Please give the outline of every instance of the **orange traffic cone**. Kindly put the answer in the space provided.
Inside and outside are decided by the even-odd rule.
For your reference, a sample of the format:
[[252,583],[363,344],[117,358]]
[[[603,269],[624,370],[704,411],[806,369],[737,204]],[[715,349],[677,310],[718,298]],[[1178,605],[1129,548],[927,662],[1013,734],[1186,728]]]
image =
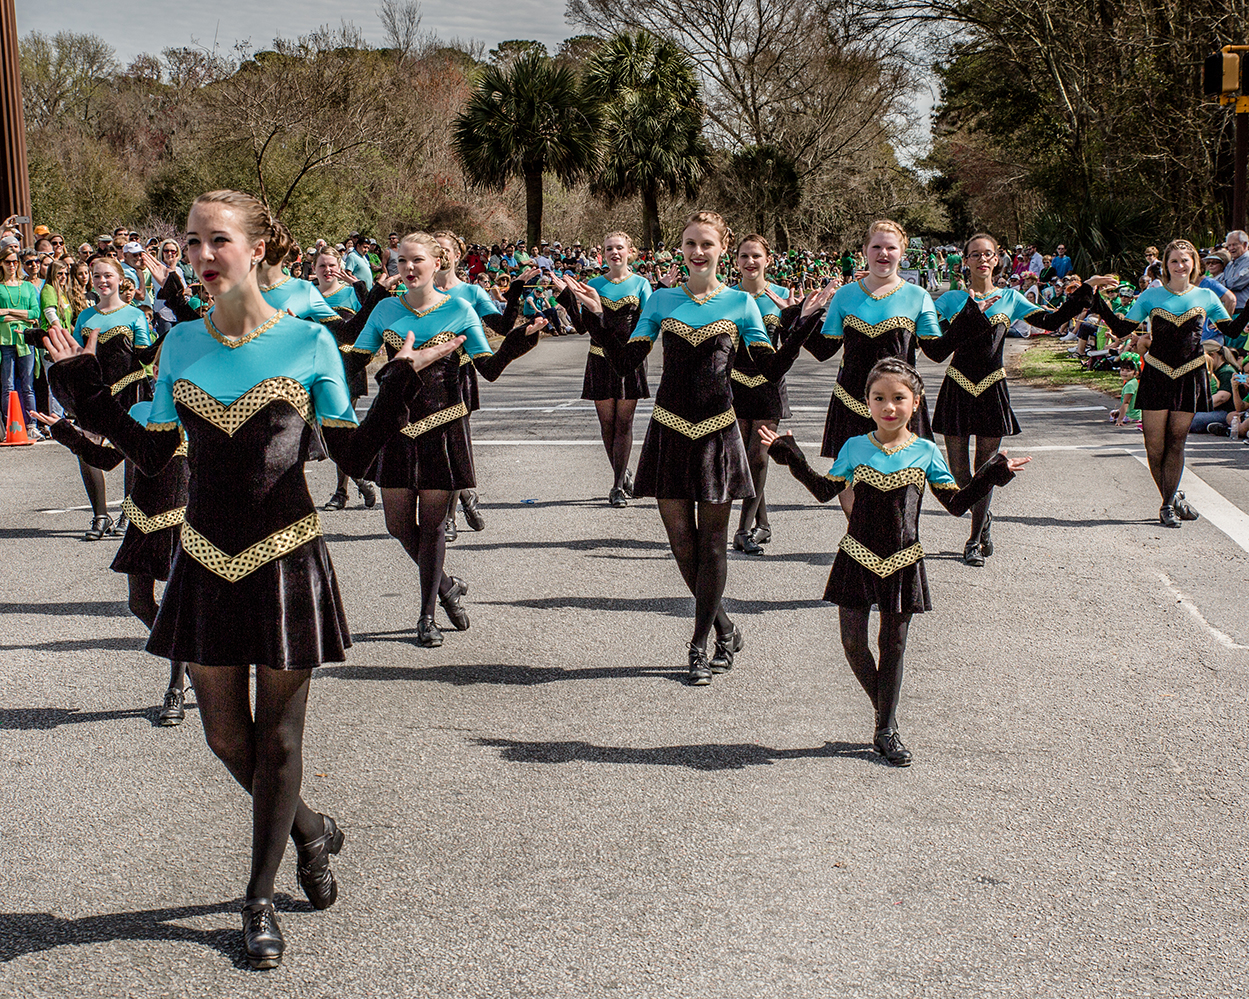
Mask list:
[[29,445],[35,443],[27,436],[25,421],[18,392],[14,389],[9,396],[6,439],[0,445],[1,446]]

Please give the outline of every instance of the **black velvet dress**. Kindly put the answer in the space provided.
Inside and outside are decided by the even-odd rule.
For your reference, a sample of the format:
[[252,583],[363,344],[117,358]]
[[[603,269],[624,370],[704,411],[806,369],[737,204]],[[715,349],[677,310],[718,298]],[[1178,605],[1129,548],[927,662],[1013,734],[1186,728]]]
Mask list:
[[[651,291],[649,282],[637,274],[618,282],[613,282],[604,276],[592,278],[589,285],[599,291],[604,310],[601,321],[602,335],[611,337],[623,346],[631,337]],[[639,399],[650,397],[646,361],[623,375],[615,369],[600,346],[591,343],[586,360],[581,398],[586,400]],[[571,295],[566,292],[559,297],[579,331],[585,333],[584,320]]]
[[[759,372],[748,351],[738,351],[731,374],[734,406],[738,419],[757,421],[777,421],[791,417],[785,378],[772,382]],[[815,313],[803,320],[800,303],[782,309],[765,293],[753,297],[759,307],[765,328],[775,349],[801,325],[813,329],[819,321],[819,314]],[[772,290],[779,295],[786,289],[772,285]]]
[[186,510],[168,582],[147,647],[154,656],[212,666],[265,665],[275,669],[308,668],[325,661],[342,661],[350,638],[320,522],[304,478],[303,464],[330,453],[347,474],[359,477],[385,439],[397,431],[421,382],[408,364],[389,365],[379,373],[380,393],[364,423],[356,426],[337,345],[325,327],[279,314],[246,336],[232,341],[217,333],[210,320],[175,326],[162,358],[160,377],[148,424],[141,426],[115,404],[94,357],[83,355],[52,366],[52,386],[59,399],[73,402],[85,427],[106,436],[149,477],[166,468],[181,443],[180,425],[189,443],[190,471]]

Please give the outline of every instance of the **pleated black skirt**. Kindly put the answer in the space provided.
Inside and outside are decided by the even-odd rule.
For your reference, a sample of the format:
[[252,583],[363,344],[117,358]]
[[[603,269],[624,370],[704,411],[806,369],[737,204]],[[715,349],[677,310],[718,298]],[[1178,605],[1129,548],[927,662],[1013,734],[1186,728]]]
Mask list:
[[865,608],[875,605],[879,610],[895,613],[920,613],[932,610],[923,559],[883,578],[869,570],[843,551],[838,550],[824,594],[824,600],[841,606]]
[[463,417],[425,433],[414,439],[402,433],[394,435],[382,448],[375,463],[376,485],[386,488],[457,490],[476,487],[476,483],[468,418]]
[[1139,379],[1135,405],[1142,410],[1165,410],[1193,413],[1210,411],[1211,399],[1208,374],[1205,365],[1176,379],[1172,379],[1146,362],[1143,366]]
[[1004,437],[1018,435],[1021,431],[1010,405],[1008,390],[1005,379],[988,387],[978,396],[974,396],[947,377],[943,380],[932,417],[932,430],[943,435],[966,437]]
[[163,581],[169,578],[180,524],[145,534],[131,521],[111,566],[112,571],[120,573],[148,575]]
[[633,495],[670,499],[685,499],[721,503],[737,499],[753,498],[755,494],[744,445],[736,421],[724,429],[693,439],[652,419],[649,424],[636,471]]
[[650,397],[647,375],[647,366],[645,362],[626,375],[620,375],[605,356],[589,353],[587,357],[581,398],[587,400],[638,399]]
[[263,665],[276,669],[305,669],[326,662],[342,662],[351,641],[333,568],[323,539],[318,537],[232,583],[206,568],[177,546],[169,579],[146,650],[159,657],[214,666]]

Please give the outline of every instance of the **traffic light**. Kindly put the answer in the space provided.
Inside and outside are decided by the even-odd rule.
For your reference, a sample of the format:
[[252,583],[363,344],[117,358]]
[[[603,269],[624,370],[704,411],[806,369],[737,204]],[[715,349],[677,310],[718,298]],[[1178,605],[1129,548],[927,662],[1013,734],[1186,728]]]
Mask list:
[[1240,72],[1240,58],[1236,53],[1220,52],[1205,58],[1203,70],[1203,90],[1206,95],[1213,96],[1234,93],[1239,90],[1241,85]]

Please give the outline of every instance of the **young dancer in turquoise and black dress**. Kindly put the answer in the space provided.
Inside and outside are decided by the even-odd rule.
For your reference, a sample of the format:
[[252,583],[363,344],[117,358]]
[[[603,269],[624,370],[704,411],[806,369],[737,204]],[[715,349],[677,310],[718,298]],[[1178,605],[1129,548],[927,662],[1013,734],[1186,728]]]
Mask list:
[[[998,245],[994,237],[983,233],[972,236],[966,243],[964,257],[969,269],[969,290],[950,290],[935,302],[946,337],[929,355],[939,361],[952,354],[933,412],[932,429],[944,436],[949,467],[961,487],[971,482],[973,471],[997,454],[1002,438],[1021,432],[1010,403],[1003,361],[1005,338],[1013,322],[1020,320],[1044,330],[1056,330],[1093,304],[1094,285],[1086,283],[1073,290],[1061,308],[1053,312],[1035,304],[1013,289],[995,287],[994,278],[999,266]],[[965,546],[963,562],[981,568],[994,552],[989,508],[992,496],[988,494],[971,508],[971,534]],[[971,440],[974,436],[975,440],[973,460]]]
[[[277,223],[260,200],[237,191],[216,191],[196,198],[188,218],[188,257],[215,306],[204,319],[176,326],[165,343],[151,412],[141,426],[119,405],[93,353],[97,340],[90,336],[85,349],[56,328],[44,340],[53,358],[52,387],[63,402],[71,402],[84,428],[107,437],[148,475],[156,476],[173,458],[185,432],[191,457],[188,501],[168,583],[147,646],[150,654],[187,662],[207,742],[252,799],[251,873],[243,907],[243,949],[252,968],[275,967],[285,948],[273,902],[276,874],[290,836],[297,845],[299,881],[314,908],[326,908],[338,897],[329,857],[341,849],[344,837],[334,820],[311,810],[300,797],[303,731],[312,666],[342,660],[350,641],[337,583],[303,473],[304,463],[328,453],[351,473],[361,475],[385,440],[400,430],[423,387],[417,372],[458,347],[460,339],[414,351],[411,337],[378,374],[379,393],[363,423],[352,410],[338,345],[325,327],[292,317],[265,302],[257,281],[257,267],[277,235]],[[255,709],[249,692],[249,670],[255,664]]]
[[[1211,398],[1201,334],[1208,318],[1229,340],[1239,335],[1249,318],[1249,307],[1241,309],[1233,320],[1213,292],[1198,285],[1202,272],[1201,256],[1189,241],[1181,239],[1170,242],[1163,255],[1164,284],[1146,289],[1133,302],[1126,318],[1117,316],[1100,295],[1095,299],[1097,310],[1117,337],[1125,337],[1147,322],[1147,333],[1138,341],[1145,354],[1135,404],[1142,412],[1142,425],[1149,468],[1163,501],[1158,514],[1162,526],[1179,529],[1182,520],[1196,520],[1199,515],[1178,488],[1184,470],[1186,439],[1195,412],[1209,410]],[[1109,277],[1098,280],[1110,287],[1115,279]]]
[[439,647],[444,638],[434,619],[435,602],[439,600],[456,630],[467,630],[470,621],[461,601],[468,588],[464,580],[445,574],[447,508],[455,491],[476,486],[467,402],[460,373],[462,355],[488,380],[496,380],[510,362],[535,346],[545,319],[515,330],[503,338],[496,353],[491,350],[477,314],[465,301],[438,292],[432,283],[446,253],[433,236],[420,232],[407,235],[399,242],[399,270],[406,292],[378,305],[354,346],[344,349],[348,370],[362,368],[382,346],[391,354],[411,335],[419,347],[465,337],[463,352],[457,351],[429,369],[420,399],[411,407],[404,425],[384,445],[378,457],[376,481],[381,488],[387,528],[418,566],[422,596],[416,638],[420,647]]
[[[912,615],[931,609],[919,533],[920,509],[925,485],[951,513],[959,516],[993,487],[1004,485],[1031,459],[1008,459],[1001,453],[979,468],[969,484],[960,490],[935,443],[913,433],[908,426],[923,397],[923,381],[912,366],[891,357],[876,363],[865,376],[865,402],[877,429],[842,443],[832,469],[824,476],[812,469],[790,435],[779,436],[766,427],[758,431],[774,460],[789,467],[793,475],[822,503],[854,486],[848,510],[849,522],[829,577],[823,599],[839,605],[841,639],[848,662],[875,709],[874,745],[889,764],[907,767],[913,757],[899,735],[897,723],[906,641]],[[879,660],[874,659],[868,641],[869,614],[873,605],[880,611]]]
[[[754,499],[743,500],[738,528],[733,541],[734,549],[752,555],[762,555],[772,535],[764,494],[768,463],[766,450],[758,435],[759,428],[765,426],[775,432],[780,420],[790,416],[784,377],[773,383],[756,370],[746,350],[736,355],[732,372],[734,407],[746,447],[755,493]],[[765,327],[775,347],[802,325],[817,323],[821,312],[836,289],[829,285],[798,303],[791,303],[789,290],[767,281],[767,269],[771,260],[768,244],[764,237],[752,233],[742,238],[737,249],[737,264],[742,279],[736,287],[752,296],[760,310]]]
[[[804,342],[802,334],[792,335],[778,351],[772,345],[753,297],[727,287],[717,274],[721,257],[731,245],[731,232],[720,214],[702,211],[690,217],[682,233],[682,249],[690,277],[675,288],[661,288],[651,295],[629,340],[622,344],[602,329],[602,302],[598,291],[572,279],[565,279],[586,311],[587,328],[618,372],[629,373],[644,361],[662,331],[664,352],[663,371],[637,469],[634,495],[654,496],[682,576],[695,599],[694,631],[688,647],[688,682],[693,686],[710,684],[713,673],[732,668],[734,654],[743,648],[742,632],[730,621],[721,603],[727,575],[727,530],[733,499],[750,499],[754,494],[747,458],[734,408],[730,374],[738,349],[749,351],[759,372],[772,380],[782,377]],[[714,623],[716,633],[715,650],[710,660],[705,648]]]

